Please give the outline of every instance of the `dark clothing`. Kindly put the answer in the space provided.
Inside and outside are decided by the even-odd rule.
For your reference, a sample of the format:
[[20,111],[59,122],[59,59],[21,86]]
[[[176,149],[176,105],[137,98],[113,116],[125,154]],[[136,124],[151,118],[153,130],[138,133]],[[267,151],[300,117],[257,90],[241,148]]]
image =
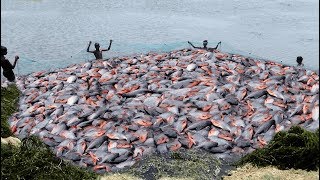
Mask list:
[[3,75],[9,80],[7,81],[13,82],[15,80],[15,76],[13,71],[11,70],[7,71],[3,71]]
[[3,70],[3,74],[8,80],[12,82],[13,81],[15,80],[15,76],[13,72],[14,67],[13,66],[9,61],[10,60],[4,59],[6,58],[1,58],[1,66]]
[[96,50],[94,51],[93,52],[94,56],[95,54],[96,59],[102,59],[102,51],[98,50],[100,51]]

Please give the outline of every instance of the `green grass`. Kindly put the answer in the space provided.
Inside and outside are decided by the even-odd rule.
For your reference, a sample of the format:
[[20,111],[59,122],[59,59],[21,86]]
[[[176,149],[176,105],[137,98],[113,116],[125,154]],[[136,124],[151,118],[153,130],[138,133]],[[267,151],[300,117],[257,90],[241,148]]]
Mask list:
[[10,116],[17,110],[17,104],[19,97],[19,91],[16,87],[15,85],[10,85],[6,88],[1,87],[1,137],[7,137],[12,136],[12,133],[10,129],[9,125],[7,121]]
[[[23,140],[21,146],[17,147],[1,144],[1,179],[6,179],[10,180],[17,179],[57,179],[61,180],[66,179],[74,180],[93,179],[97,179],[97,174],[64,161],[55,157],[51,150],[37,137],[30,137]],[[1,137],[7,137],[12,135],[7,120],[10,115],[16,111],[16,105],[19,94],[18,89],[13,85],[11,85],[7,88],[2,88],[1,91]]]
[[280,169],[291,169],[289,168],[308,170],[319,170],[319,129],[315,132],[310,132],[305,130],[297,126],[295,126],[290,128],[288,132],[278,132],[270,143],[264,148],[257,150],[252,153],[245,156],[236,164],[238,165],[242,165],[246,163],[251,163],[255,165],[264,167],[270,165],[275,166]]

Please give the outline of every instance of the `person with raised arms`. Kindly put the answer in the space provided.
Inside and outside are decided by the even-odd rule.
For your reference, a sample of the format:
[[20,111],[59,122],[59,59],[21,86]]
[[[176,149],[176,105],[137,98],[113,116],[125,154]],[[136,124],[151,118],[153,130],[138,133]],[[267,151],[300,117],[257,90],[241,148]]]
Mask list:
[[217,43],[219,44],[215,45],[217,46],[213,48],[207,47],[208,43],[207,39],[206,41],[205,39],[203,42],[203,47],[198,47],[194,46],[189,40],[188,42],[192,47],[198,49],[202,49],[212,52],[216,52],[217,49],[220,43],[221,46],[221,41]]
[[89,49],[92,42],[90,40],[87,50],[87,52],[93,53],[95,55],[96,59],[103,59],[102,52],[105,51],[109,51],[111,47],[112,41],[111,39],[110,42],[110,43],[108,48],[106,49],[100,49],[100,47],[99,43],[95,43],[95,49],[94,51],[90,51]]

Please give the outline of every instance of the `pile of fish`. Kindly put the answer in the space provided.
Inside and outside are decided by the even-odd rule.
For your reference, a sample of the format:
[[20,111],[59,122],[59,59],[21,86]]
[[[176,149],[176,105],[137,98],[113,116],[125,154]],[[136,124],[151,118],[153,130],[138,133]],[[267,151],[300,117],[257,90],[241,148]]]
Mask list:
[[144,156],[156,153],[164,153],[181,149],[199,148],[215,154],[220,158],[224,158],[234,154],[243,155],[265,146],[278,131],[288,130],[292,125],[298,125],[308,130],[315,131],[319,126],[319,76],[315,72],[301,68],[286,66],[278,63],[253,59],[231,54],[219,52],[214,53],[203,50],[182,49],[164,53],[152,53],[113,58],[105,60],[96,60],[49,72],[41,71],[19,78],[17,84],[22,93],[19,102],[19,112],[15,113],[9,120],[12,131],[21,139],[33,135],[40,137],[45,144],[49,145],[57,156],[75,163],[81,166],[90,168],[97,172],[116,171],[125,167],[129,167]]

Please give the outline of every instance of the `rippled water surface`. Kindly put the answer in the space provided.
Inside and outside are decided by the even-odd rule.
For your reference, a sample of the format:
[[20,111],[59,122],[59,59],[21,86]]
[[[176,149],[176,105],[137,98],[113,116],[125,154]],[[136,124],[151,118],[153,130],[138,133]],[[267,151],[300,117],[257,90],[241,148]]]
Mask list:
[[306,67],[315,70],[319,70],[319,0],[263,0],[249,0],[245,1],[235,0],[226,1],[222,0],[141,0],[137,1],[131,0],[93,0],[87,1],[65,0],[1,0],[1,45],[8,47],[8,57],[12,63],[15,53],[21,56],[16,72],[23,74],[40,70],[61,67],[95,58],[94,56],[85,52],[88,41],[99,42],[103,47],[107,47],[109,39],[113,39],[114,43],[110,52],[105,53],[105,57],[136,52],[142,52],[155,49],[167,50],[178,48],[188,47],[187,40],[200,44],[203,39],[208,39],[210,46],[215,46],[218,41],[222,41],[221,51],[247,52],[254,56],[273,60],[295,66],[295,58],[300,55],[304,58]]

